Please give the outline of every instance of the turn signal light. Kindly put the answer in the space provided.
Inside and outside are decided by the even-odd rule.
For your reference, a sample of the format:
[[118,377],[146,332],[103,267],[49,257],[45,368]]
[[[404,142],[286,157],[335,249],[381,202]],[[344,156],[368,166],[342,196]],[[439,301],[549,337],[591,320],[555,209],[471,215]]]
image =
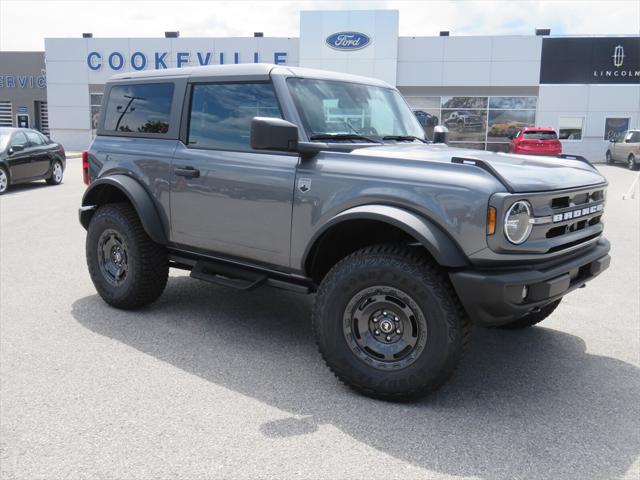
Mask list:
[[84,184],[88,186],[89,184],[89,173],[88,154],[86,150],[82,152],[82,170],[83,180]]
[[496,211],[495,207],[489,207],[487,217],[487,234],[492,236],[495,232],[496,228]]

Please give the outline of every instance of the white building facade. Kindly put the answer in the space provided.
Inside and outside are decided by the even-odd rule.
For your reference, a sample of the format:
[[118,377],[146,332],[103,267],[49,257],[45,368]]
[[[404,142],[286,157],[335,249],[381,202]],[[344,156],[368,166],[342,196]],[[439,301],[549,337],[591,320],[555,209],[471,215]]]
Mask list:
[[508,149],[509,135],[521,126],[532,125],[551,127],[558,131],[565,152],[583,155],[593,161],[603,160],[608,137],[628,128],[640,128],[640,36],[581,37],[523,36],[475,36],[399,37],[398,32],[399,11],[391,10],[355,11],[310,11],[301,13],[299,38],[248,37],[238,38],[59,38],[45,39],[48,111],[51,136],[71,150],[86,148],[92,139],[105,81],[113,74],[130,71],[189,66],[257,62],[318,68],[375,77],[398,87],[426,129],[437,123],[449,126],[451,145],[501,151]]

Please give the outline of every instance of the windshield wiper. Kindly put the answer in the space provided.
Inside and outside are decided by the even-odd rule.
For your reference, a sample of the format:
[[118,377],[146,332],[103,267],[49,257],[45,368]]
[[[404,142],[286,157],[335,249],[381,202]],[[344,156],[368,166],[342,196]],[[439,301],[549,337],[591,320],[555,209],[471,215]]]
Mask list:
[[428,143],[427,141],[418,137],[414,136],[413,136],[391,135],[390,136],[386,136],[382,137],[382,140],[391,140],[402,141],[417,140],[423,143]]
[[321,134],[314,134],[310,136],[310,140],[363,140],[371,143],[375,143],[382,144],[383,142],[377,140],[360,134],[340,133],[333,134],[327,133]]

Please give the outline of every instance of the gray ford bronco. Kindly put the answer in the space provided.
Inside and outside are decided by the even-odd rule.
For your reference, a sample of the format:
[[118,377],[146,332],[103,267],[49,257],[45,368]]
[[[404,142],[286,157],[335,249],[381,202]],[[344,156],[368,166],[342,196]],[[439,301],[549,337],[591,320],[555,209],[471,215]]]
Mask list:
[[255,64],[172,69],[118,74],[107,83],[96,138],[82,158],[86,185],[79,220],[87,230],[86,253],[90,275],[101,298],[115,307],[132,310],[155,301],[165,289],[170,267],[191,271],[194,278],[245,291],[267,286],[316,294],[312,323],[320,352],[337,378],[364,394],[384,399],[404,399],[432,392],[445,382],[461,359],[472,325],[515,329],[532,326],[551,314],[566,294],[584,285],[609,266],[609,243],[602,237],[606,179],[582,157],[541,158],[459,149],[425,141],[423,130],[398,91],[382,81],[330,72],[271,65]]

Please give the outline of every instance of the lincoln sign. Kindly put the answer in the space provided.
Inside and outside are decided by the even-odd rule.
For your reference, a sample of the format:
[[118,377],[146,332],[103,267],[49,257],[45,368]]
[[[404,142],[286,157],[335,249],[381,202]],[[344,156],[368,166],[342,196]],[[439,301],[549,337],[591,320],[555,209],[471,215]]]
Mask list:
[[608,38],[544,38],[542,48],[540,84],[640,84],[640,37],[610,37]]

